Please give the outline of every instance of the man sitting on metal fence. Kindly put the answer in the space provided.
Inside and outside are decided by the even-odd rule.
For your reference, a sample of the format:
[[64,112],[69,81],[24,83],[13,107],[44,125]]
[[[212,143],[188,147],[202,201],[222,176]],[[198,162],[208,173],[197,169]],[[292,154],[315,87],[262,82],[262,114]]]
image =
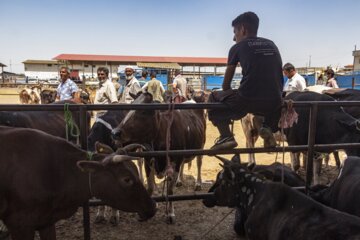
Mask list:
[[[228,62],[222,86],[222,90],[213,92],[209,98],[209,102],[221,102],[227,105],[229,109],[213,109],[208,111],[209,120],[218,128],[220,135],[211,149],[218,150],[230,149],[235,148],[237,144],[231,131],[229,125],[231,121],[240,119],[248,113],[264,116],[264,122],[259,134],[264,140],[264,147],[276,147],[276,142],[272,133],[278,129],[278,121],[280,117],[281,109],[281,102],[283,85],[282,62],[280,54],[276,45],[270,40],[263,38],[257,37],[257,33],[259,22],[258,16],[252,12],[245,12],[236,18],[232,23],[234,30],[234,40],[237,43],[229,50]],[[242,68],[243,77],[239,89],[235,90],[231,89],[231,82],[235,72],[238,62]]]

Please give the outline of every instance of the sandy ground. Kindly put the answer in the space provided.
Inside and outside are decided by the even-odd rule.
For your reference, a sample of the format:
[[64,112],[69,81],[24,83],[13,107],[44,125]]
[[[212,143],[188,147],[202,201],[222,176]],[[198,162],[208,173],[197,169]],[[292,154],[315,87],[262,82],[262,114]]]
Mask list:
[[[184,201],[175,203],[176,224],[170,225],[165,222],[165,203],[159,203],[159,209],[155,217],[145,222],[138,222],[135,215],[121,212],[119,225],[112,227],[109,223],[97,225],[94,222],[96,208],[91,208],[91,239],[97,240],[104,239],[166,239],[188,240],[193,239],[207,239],[211,240],[222,239],[239,239],[231,228],[234,220],[234,212],[230,213],[233,209],[216,207],[211,209],[204,207],[200,201]],[[82,216],[82,208],[74,216],[69,219],[60,221],[56,224],[58,240],[64,240],[83,239]],[[216,177],[217,172],[220,170],[219,161],[212,157],[204,156],[202,170],[202,175],[203,183],[201,192],[206,192]],[[196,175],[196,162],[194,161],[191,170],[185,169],[186,181],[185,185],[176,189],[174,194],[189,194],[194,193],[194,186]],[[289,164],[289,153],[279,154],[280,155],[263,153],[264,154],[256,154],[256,161],[260,164],[270,164],[276,161],[282,162],[283,156],[286,164]],[[207,125],[205,149],[211,148],[218,133],[209,121]],[[14,92],[0,88],[0,104],[13,103],[19,103],[18,95],[1,95],[4,92],[8,93]],[[240,148],[245,147],[245,141],[241,126],[239,121],[236,121],[234,130],[235,136]],[[336,176],[336,172],[333,159],[331,159],[329,168],[324,170],[323,179],[324,182],[329,182]],[[256,147],[261,147],[264,141],[260,140],[256,143]],[[247,161],[247,155],[241,155],[242,161]],[[162,188],[162,184],[159,180],[159,187]]]

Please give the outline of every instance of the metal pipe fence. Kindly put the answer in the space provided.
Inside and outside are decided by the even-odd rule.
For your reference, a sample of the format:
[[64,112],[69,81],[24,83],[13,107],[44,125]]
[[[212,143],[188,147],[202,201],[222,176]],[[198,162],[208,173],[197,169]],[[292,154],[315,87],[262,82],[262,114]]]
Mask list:
[[[312,158],[314,151],[322,151],[338,149],[345,149],[360,148],[360,143],[329,144],[325,145],[315,144],[316,121],[318,108],[341,106],[360,106],[360,101],[326,102],[322,101],[308,102],[301,101],[292,103],[294,107],[306,107],[310,109],[308,145],[268,148],[241,148],[229,150],[216,151],[212,150],[201,150],[197,149],[189,150],[170,150],[168,153],[166,151],[156,151],[129,153],[129,155],[138,157],[157,156],[164,156],[168,154],[169,156],[178,155],[188,156],[203,155],[228,154],[275,152],[308,151],[308,159],[306,173],[306,190],[311,184],[313,163]],[[119,104],[103,105],[99,104],[89,105],[84,105],[70,104],[67,109],[80,112],[80,141],[82,149],[87,150],[87,129],[86,112],[93,110],[169,110],[169,104]],[[64,111],[64,104],[37,105],[2,104],[0,104],[0,111]],[[208,103],[186,104],[175,104],[174,109],[227,109],[226,105],[219,103]],[[162,196],[152,198],[157,201],[178,201],[199,199],[203,199],[211,195],[211,193],[205,194],[182,195]],[[84,228],[84,239],[90,240],[90,228],[89,203],[83,204]],[[100,200],[90,200],[91,206],[102,204]]]

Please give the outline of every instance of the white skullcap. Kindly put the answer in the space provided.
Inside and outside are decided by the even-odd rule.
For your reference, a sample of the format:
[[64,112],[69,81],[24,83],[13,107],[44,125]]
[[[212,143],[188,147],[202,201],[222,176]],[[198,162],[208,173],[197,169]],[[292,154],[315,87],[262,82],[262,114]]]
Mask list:
[[132,69],[134,72],[134,68],[131,66],[129,65],[124,68],[126,69]]

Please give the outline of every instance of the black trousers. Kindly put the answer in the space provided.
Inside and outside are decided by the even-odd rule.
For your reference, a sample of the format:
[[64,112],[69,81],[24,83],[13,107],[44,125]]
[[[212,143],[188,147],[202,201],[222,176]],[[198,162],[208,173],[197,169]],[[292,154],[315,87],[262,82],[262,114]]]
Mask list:
[[215,91],[210,94],[208,102],[221,102],[225,104],[230,108],[226,109],[212,109],[208,110],[208,116],[210,121],[216,126],[221,123],[224,124],[230,124],[232,120],[238,120],[244,117],[247,113],[251,113],[255,115],[259,115],[264,117],[264,125],[265,125],[271,128],[274,133],[279,129],[278,124],[280,118],[281,112],[281,99],[267,100],[257,100],[249,99],[242,97],[238,90],[229,89],[225,91]]

